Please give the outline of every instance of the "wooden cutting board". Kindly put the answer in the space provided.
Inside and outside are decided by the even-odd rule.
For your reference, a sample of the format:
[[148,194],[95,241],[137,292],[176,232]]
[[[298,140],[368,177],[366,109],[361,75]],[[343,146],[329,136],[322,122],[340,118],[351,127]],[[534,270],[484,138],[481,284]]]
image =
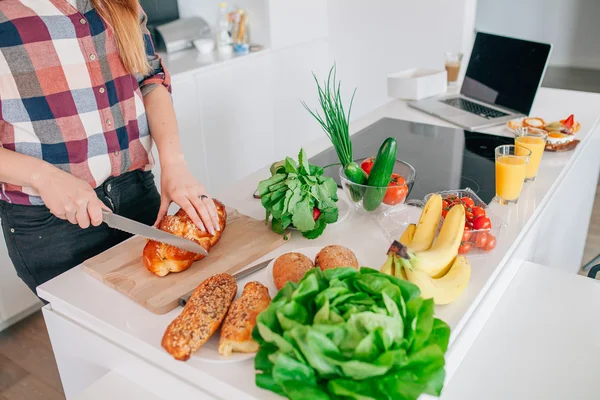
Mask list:
[[205,279],[217,273],[234,273],[248,266],[256,260],[287,242],[283,236],[276,234],[262,221],[243,215],[232,209],[227,209],[228,216],[226,228],[220,240],[211,250],[209,256],[196,262],[188,270],[178,273],[171,273],[164,277],[155,276],[144,267],[141,254],[146,243],[146,238],[136,236],[84,262],[84,270],[92,276],[124,294],[156,314],[164,314],[177,307],[179,297],[193,290]]

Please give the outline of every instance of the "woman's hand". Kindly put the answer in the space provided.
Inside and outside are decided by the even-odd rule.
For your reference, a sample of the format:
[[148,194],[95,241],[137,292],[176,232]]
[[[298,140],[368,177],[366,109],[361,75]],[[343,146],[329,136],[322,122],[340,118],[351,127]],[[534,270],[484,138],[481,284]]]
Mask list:
[[167,213],[171,203],[174,202],[180,206],[187,214],[194,223],[202,230],[214,234],[216,230],[220,230],[217,211],[214,202],[208,195],[205,188],[193,177],[184,160],[179,161],[162,165],[161,176],[161,204],[156,223],[157,225]]
[[91,225],[98,226],[102,223],[102,209],[110,210],[97,196],[92,187],[86,182],[53,166],[48,165],[47,169],[39,173],[34,174],[31,179],[33,188],[37,191],[52,214],[61,219],[67,220],[73,224],[77,224],[82,228],[87,228]]

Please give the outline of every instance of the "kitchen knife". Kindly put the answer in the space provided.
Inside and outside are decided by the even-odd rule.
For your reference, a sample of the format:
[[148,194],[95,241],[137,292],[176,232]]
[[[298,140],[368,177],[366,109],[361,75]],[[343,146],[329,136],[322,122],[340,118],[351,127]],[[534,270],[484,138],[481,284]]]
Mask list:
[[205,256],[208,256],[208,252],[200,245],[192,241],[169,233],[124,217],[103,210],[103,222],[107,223],[110,227],[157,241],[163,243],[174,246],[181,249]]
[[[251,267],[237,272],[231,275],[237,280],[241,279],[249,275],[266,267],[273,259],[269,259],[255,265]],[[184,307],[191,296],[194,290],[190,291],[190,292],[179,298],[179,305]]]

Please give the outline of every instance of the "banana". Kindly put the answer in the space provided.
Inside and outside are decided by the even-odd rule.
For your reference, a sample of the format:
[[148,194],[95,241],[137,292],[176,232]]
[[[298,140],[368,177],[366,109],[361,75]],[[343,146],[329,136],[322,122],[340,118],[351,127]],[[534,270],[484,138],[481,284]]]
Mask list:
[[409,246],[413,239],[417,226],[414,224],[410,224],[406,229],[401,236],[399,240],[399,242],[405,245],[405,246]]
[[418,270],[412,270],[407,267],[404,271],[409,281],[415,284],[420,288],[422,298],[433,298],[435,304],[442,305],[451,303],[459,297],[467,286],[470,280],[471,274],[471,269],[470,264],[465,256],[458,255],[446,275],[437,279],[433,279],[423,272]]
[[404,260],[407,268],[418,270],[433,278],[439,278],[445,275],[452,264],[452,261],[457,255],[464,231],[465,219],[465,210],[463,205],[459,204],[451,208],[445,219],[439,234],[433,245],[427,250],[419,252],[411,252],[409,246],[409,260]]
[[419,219],[413,239],[408,250],[414,253],[424,251],[429,249],[434,241],[442,213],[442,196],[439,194],[434,194],[429,199],[425,205]]

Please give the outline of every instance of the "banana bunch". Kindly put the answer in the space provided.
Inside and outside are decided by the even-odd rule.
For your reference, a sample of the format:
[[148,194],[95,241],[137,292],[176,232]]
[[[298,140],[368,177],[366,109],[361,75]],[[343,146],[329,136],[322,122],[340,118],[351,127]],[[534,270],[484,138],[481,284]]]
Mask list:
[[380,271],[407,280],[417,285],[420,289],[423,298],[433,298],[436,304],[448,304],[456,300],[468,285],[471,273],[471,267],[466,257],[457,254],[463,234],[465,221],[465,209],[461,204],[451,208],[447,215],[436,240],[437,231],[442,212],[442,197],[436,194],[430,197],[423,210],[417,225],[413,224],[409,225],[398,242],[394,242],[388,252],[388,259]]

